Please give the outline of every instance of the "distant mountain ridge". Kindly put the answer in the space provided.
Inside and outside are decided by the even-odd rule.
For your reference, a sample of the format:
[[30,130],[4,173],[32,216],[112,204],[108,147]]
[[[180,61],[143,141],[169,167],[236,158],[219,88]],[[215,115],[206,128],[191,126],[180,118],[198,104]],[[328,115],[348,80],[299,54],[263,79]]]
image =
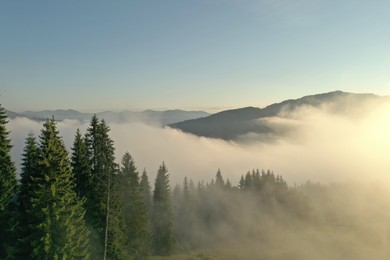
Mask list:
[[365,102],[388,98],[379,96],[372,94],[357,94],[338,91],[306,96],[301,98],[286,100],[279,103],[272,104],[264,108],[248,107],[223,111],[203,118],[189,120],[172,124],[169,127],[199,136],[229,140],[236,140],[244,135],[252,133],[265,135],[275,133],[275,129],[266,124],[261,124],[258,120],[273,117],[286,117],[299,108],[306,106],[318,108],[326,106],[330,113],[349,113],[353,110],[358,110],[361,104]]
[[88,113],[84,113],[71,109],[66,110],[60,109],[56,110],[52,110],[34,111],[26,111],[18,114],[22,116],[23,116],[37,120],[45,120],[54,116],[56,120],[63,121],[61,120],[70,119],[83,120],[88,118],[92,115]]
[[114,122],[116,123],[139,122],[143,122],[161,125],[170,124],[191,119],[209,116],[210,114],[204,111],[188,111],[176,109],[176,110],[157,111],[151,110],[147,110],[139,112],[133,111],[125,111],[117,112],[107,111],[96,113],[85,113],[70,109],[66,110],[60,109],[58,110],[28,111],[17,113],[8,110],[6,111],[10,118],[25,117],[33,120],[42,121],[52,117],[59,121],[62,121],[67,119],[72,120],[86,121],[91,119],[94,114],[110,123]]
[[[133,111],[125,111],[117,112],[107,111],[96,113],[98,117],[104,119],[109,123],[117,123],[140,122],[163,126],[166,126],[199,136],[229,140],[238,140],[242,137],[249,134],[256,134],[268,137],[269,136],[281,134],[285,129],[277,129],[273,126],[266,123],[266,119],[274,117],[284,118],[288,118],[292,116],[294,111],[303,107],[312,107],[318,109],[326,109],[329,113],[346,115],[351,114],[359,114],[363,108],[362,104],[373,101],[384,100],[390,100],[390,96],[379,96],[372,94],[358,94],[339,91],[306,96],[296,99],[291,99],[269,105],[263,108],[251,107],[247,107],[222,111],[218,113],[212,114],[202,111],[197,111],[171,110],[161,111],[147,110],[139,112]],[[66,110],[58,110],[26,111],[21,113],[17,113],[6,110],[10,118],[22,117],[26,117],[33,120],[42,121],[53,116],[56,120],[61,121],[68,119],[83,121],[89,121],[94,113],[85,113],[70,109]]]
[[21,115],[12,111],[5,109],[5,111],[9,118],[12,118],[21,117]]

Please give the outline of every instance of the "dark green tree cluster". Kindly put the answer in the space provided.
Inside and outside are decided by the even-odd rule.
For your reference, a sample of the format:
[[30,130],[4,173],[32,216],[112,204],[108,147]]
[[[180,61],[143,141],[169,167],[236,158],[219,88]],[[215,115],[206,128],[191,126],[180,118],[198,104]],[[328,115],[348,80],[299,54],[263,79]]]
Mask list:
[[23,164],[19,197],[21,246],[18,254],[27,258],[42,259],[76,259],[89,259],[89,248],[88,231],[84,218],[85,212],[84,201],[76,195],[74,178],[67,152],[57,130],[55,121],[52,119],[45,122],[39,138],[39,144],[37,144],[35,138],[30,134],[27,139],[23,157]]
[[[157,174],[156,183],[153,200],[151,198],[151,189],[147,174],[144,169],[141,179],[129,152],[124,154],[120,165],[115,164],[115,150],[113,142],[109,135],[110,130],[105,121],[93,116],[84,137],[77,130],[72,151],[72,164],[76,180],[76,190],[80,196],[86,199],[86,219],[91,231],[90,237],[92,252],[92,258],[115,259],[143,259],[152,252],[166,255],[172,253],[173,247],[167,244],[159,245],[155,242],[159,234],[172,233],[171,227],[165,223],[172,223],[171,202],[167,169],[163,164],[164,180],[161,182],[167,184],[161,186],[160,174]],[[155,222],[166,219],[160,232],[151,234],[155,226]],[[164,193],[163,197],[155,194]]]
[[13,235],[12,230],[14,229],[15,223],[13,211],[17,187],[16,170],[14,164],[11,159],[10,153],[12,148],[11,141],[6,126],[8,122],[6,113],[4,108],[0,106],[0,230],[1,234],[0,239],[0,259],[4,258],[8,255],[12,254],[15,249],[12,240]]
[[84,137],[77,130],[72,151],[72,164],[77,184],[76,189],[79,195],[86,199],[86,220],[91,232],[90,238],[92,259],[144,259],[150,252],[149,204],[145,204],[143,186],[147,186],[150,193],[146,172],[146,184],[141,182],[133,160],[128,152],[122,158],[121,166],[115,163],[115,150],[113,141],[109,136],[110,129],[104,120],[100,120],[94,115]]
[[[7,117],[4,109],[0,107],[0,229],[0,259],[144,259],[153,252],[166,255],[173,251],[173,244],[167,244],[162,240],[169,236],[173,239],[172,226],[173,220],[168,175],[165,165],[160,168],[153,199],[151,195],[151,188],[145,169],[141,178],[129,153],[124,154],[120,166],[115,163],[113,140],[109,136],[110,130],[104,120],[93,117],[85,135],[77,129],[70,157],[59,134],[54,118],[45,122],[38,139],[30,132],[27,136],[22,156],[21,178],[19,185],[16,176],[16,170],[10,155],[12,145],[6,129]],[[166,234],[161,239],[151,233],[160,225],[159,234]],[[159,225],[154,225],[152,219],[159,220]],[[151,243],[158,240],[162,243]]]
[[[125,226],[125,246],[128,250],[129,255],[136,259],[142,259],[149,253],[150,247],[150,236],[148,203],[143,196],[143,193],[150,193],[149,184],[147,179],[144,181],[147,188],[144,191],[140,182],[139,175],[132,158],[129,153],[125,153],[122,160],[119,176],[120,192],[120,206]],[[145,171],[144,174],[146,177],[143,178],[147,178]]]
[[152,224],[152,229],[153,247],[155,255],[170,255],[174,248],[175,242],[173,232],[173,215],[171,194],[170,190],[169,181],[168,171],[164,163],[163,163],[158,170],[157,175],[155,182],[155,188],[153,194]]

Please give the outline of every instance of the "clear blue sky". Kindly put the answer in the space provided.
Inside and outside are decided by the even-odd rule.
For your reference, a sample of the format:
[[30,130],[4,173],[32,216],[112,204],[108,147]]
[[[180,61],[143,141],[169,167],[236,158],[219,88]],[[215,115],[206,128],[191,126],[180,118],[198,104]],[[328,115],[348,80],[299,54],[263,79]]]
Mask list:
[[0,0],[0,103],[8,109],[17,111],[65,108],[72,108],[84,111],[103,110],[141,109],[145,108],[164,109],[170,108],[203,109],[249,106],[262,106],[288,98],[296,98],[304,95],[339,90],[354,92],[368,92],[384,95],[390,94],[390,1],[359,1],[353,0],[335,1],[313,0],[198,0],[80,1],[29,1]]

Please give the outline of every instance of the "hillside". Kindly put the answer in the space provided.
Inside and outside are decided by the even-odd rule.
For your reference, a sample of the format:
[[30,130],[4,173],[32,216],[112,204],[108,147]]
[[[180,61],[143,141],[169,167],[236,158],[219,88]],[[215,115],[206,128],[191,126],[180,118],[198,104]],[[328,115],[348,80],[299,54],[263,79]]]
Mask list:
[[264,108],[248,107],[224,111],[202,118],[189,120],[168,125],[169,127],[178,129],[185,132],[200,136],[230,140],[237,140],[242,136],[252,133],[266,135],[275,134],[280,131],[269,125],[262,123],[260,119],[275,117],[280,117],[287,118],[296,110],[303,107],[312,107],[325,110],[330,113],[347,115],[353,112],[359,112],[361,103],[382,99],[382,97],[371,94],[357,94],[337,91],[327,93],[307,96],[297,99],[286,100],[279,103],[272,104]]

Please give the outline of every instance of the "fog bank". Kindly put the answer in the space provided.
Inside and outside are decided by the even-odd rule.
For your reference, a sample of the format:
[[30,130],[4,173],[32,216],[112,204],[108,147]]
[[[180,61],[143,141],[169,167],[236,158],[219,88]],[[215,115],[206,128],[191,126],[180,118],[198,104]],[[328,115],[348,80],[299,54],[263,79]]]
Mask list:
[[[110,124],[110,135],[114,141],[118,163],[127,150],[132,155],[139,170],[147,169],[152,186],[159,165],[164,161],[169,169],[172,188],[186,176],[196,181],[202,180],[210,182],[220,167],[224,179],[229,178],[232,184],[236,186],[241,175],[252,169],[270,169],[279,174],[291,185],[298,184],[295,189],[287,188],[275,192],[267,186],[263,190],[249,191],[234,189],[217,189],[212,185],[200,192],[194,188],[193,199],[182,204],[199,207],[185,219],[179,203],[175,203],[175,230],[180,234],[185,230],[194,240],[194,252],[182,250],[183,255],[173,259],[189,259],[188,254],[193,254],[194,259],[281,259],[301,260],[354,259],[387,259],[390,254],[390,188],[389,182],[390,164],[390,105],[385,103],[367,105],[366,113],[357,114],[332,113],[325,108],[303,107],[293,113],[258,120],[259,124],[271,126],[279,135],[265,136],[248,133],[237,142],[229,142],[190,135],[168,127],[164,128],[143,123]],[[14,160],[20,166],[20,155],[23,151],[24,141],[29,131],[39,135],[42,124],[25,118],[15,118],[8,125],[14,147],[12,151]],[[69,151],[77,128],[84,132],[90,123],[70,120],[57,122],[60,133]],[[193,222],[193,216],[202,216],[202,212],[207,214]],[[317,185],[318,181],[329,185]]]
[[[110,134],[115,143],[117,160],[127,151],[132,155],[139,170],[146,169],[152,179],[158,167],[164,160],[169,170],[172,181],[181,182],[185,175],[195,180],[208,180],[215,175],[219,167],[224,175],[236,184],[241,175],[252,169],[270,169],[284,177],[290,184],[303,182],[309,179],[314,181],[329,182],[342,182],[350,180],[378,180],[389,181],[390,164],[388,158],[390,151],[390,103],[370,104],[365,113],[360,115],[350,115],[329,113],[325,108],[317,109],[310,107],[304,107],[291,114],[271,118],[261,119],[258,123],[270,125],[276,129],[289,129],[284,134],[271,142],[261,142],[265,137],[249,134],[242,137],[243,142],[231,142],[194,136],[167,127],[163,128],[142,123],[110,124],[111,130]],[[17,118],[10,121],[8,125],[14,147],[12,153],[15,161],[19,166],[20,160],[20,155],[23,151],[24,141],[30,130],[38,137],[43,124],[24,118]],[[70,150],[76,129],[80,128],[84,133],[90,122],[81,123],[75,120],[66,120],[58,123],[58,127],[66,145]]]

